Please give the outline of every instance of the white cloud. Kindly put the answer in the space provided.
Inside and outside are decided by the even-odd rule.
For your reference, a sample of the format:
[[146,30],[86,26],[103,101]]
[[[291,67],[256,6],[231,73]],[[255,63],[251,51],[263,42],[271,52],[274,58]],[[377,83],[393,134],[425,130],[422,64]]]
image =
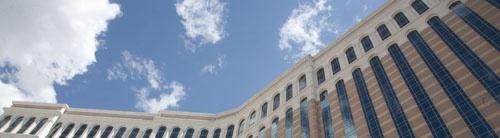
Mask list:
[[217,74],[217,69],[222,69],[223,66],[225,62],[224,63],[225,57],[226,56],[220,55],[219,56],[217,60],[218,61],[216,65],[214,64],[210,64],[204,65],[204,66],[201,71],[202,73]]
[[300,4],[298,8],[294,9],[284,25],[282,27],[280,31],[280,37],[279,46],[280,50],[288,50],[288,53],[285,57],[286,60],[297,61],[309,53],[313,55],[319,52],[319,50],[325,46],[320,39],[321,33],[326,32],[331,32],[335,33],[340,31],[332,29],[337,26],[336,25],[328,21],[332,7],[326,4],[330,0],[314,0],[311,2],[305,2]]
[[[120,80],[124,81],[129,80],[146,80],[149,85],[147,86],[140,86],[139,85],[140,89],[134,88],[138,86],[132,86],[132,89],[137,92],[136,96],[137,100],[135,107],[144,111],[152,113],[156,113],[160,110],[165,110],[171,107],[179,107],[178,102],[183,98],[185,94],[183,85],[181,83],[174,81],[169,82],[171,83],[165,83],[164,80],[163,73],[158,69],[157,69],[153,60],[141,57],[134,55],[127,51],[122,51],[122,58],[123,56],[122,62],[114,63],[110,69],[107,69],[108,76],[107,77],[108,80]],[[150,94],[153,93],[159,93],[159,97],[151,97]]]
[[365,12],[368,10],[368,5],[364,4],[363,6],[362,4],[362,11]]
[[214,71],[216,67],[215,65],[209,64],[207,65],[206,65],[203,67],[201,72],[203,73],[207,73],[214,74],[215,72]]
[[56,97],[56,92],[53,85],[56,84],[65,85],[67,80],[71,79],[76,75],[86,73],[87,67],[96,61],[95,54],[101,41],[95,38],[107,30],[108,22],[116,17],[120,14],[120,10],[119,5],[111,3],[107,0],[52,0],[48,1],[28,0],[19,1],[13,0],[2,0],[0,4],[0,81],[0,107],[10,106],[13,100],[26,101],[51,102],[57,102]]
[[178,15],[182,17],[182,23],[186,31],[185,36],[181,37],[185,40],[185,47],[192,52],[195,52],[196,49],[204,44],[209,43],[215,44],[226,36],[228,35],[224,30],[225,21],[223,18],[226,11],[225,6],[227,4],[218,0],[178,0],[175,4],[176,10]]
[[363,19],[358,16],[355,16],[355,21],[357,22],[359,22]]

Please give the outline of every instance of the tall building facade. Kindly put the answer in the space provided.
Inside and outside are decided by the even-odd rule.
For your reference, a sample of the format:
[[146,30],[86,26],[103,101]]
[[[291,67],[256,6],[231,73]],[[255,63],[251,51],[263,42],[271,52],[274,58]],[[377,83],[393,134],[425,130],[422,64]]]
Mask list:
[[386,3],[316,55],[305,57],[267,86],[236,109],[216,114],[162,111],[156,114],[71,108],[64,104],[57,104],[22,102],[14,102],[12,107],[4,108],[4,112],[0,117],[0,138],[71,138],[229,138],[314,138],[399,137],[500,137],[500,35],[500,0],[390,0]]

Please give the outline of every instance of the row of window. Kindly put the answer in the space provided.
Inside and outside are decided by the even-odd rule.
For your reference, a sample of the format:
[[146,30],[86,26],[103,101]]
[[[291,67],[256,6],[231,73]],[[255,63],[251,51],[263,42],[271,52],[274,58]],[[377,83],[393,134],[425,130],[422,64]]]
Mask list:
[[[25,116],[20,116],[16,118],[16,119],[12,121],[12,117],[13,116],[9,115],[5,117],[0,121],[0,130],[2,130],[2,128],[7,127],[3,132],[8,133],[14,133],[23,134],[29,132],[29,134],[36,134],[40,129],[47,121],[47,118],[44,118],[36,122],[36,124],[35,124],[36,118],[37,117],[32,117],[26,120],[24,117]],[[28,130],[32,125],[36,125],[31,130],[31,131]],[[21,124],[20,128],[17,127]],[[13,131],[16,130],[18,131]]]

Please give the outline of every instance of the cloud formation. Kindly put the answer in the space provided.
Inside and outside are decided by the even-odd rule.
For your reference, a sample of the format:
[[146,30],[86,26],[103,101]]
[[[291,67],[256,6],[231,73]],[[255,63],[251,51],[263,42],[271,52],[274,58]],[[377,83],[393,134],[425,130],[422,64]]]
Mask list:
[[185,42],[185,47],[192,52],[195,52],[197,48],[205,44],[210,43],[214,44],[222,39],[227,36],[227,34],[224,29],[225,22],[224,18],[224,14],[227,10],[225,6],[227,4],[218,0],[178,0],[175,4],[176,9],[177,13],[182,19],[181,23],[183,24],[186,31],[185,36],[182,36]]
[[[135,107],[144,111],[151,113],[155,113],[161,110],[165,110],[171,107],[179,107],[178,103],[185,95],[184,86],[180,83],[176,81],[166,82],[161,71],[156,67],[154,61],[150,59],[148,59],[134,55],[127,51],[123,51],[122,56],[123,58],[121,62],[114,63],[112,67],[106,70],[108,74],[107,79],[110,80],[120,80],[124,81],[129,80],[144,80],[148,82],[149,86],[133,86],[132,90],[138,93],[136,95],[137,101]],[[151,97],[152,94],[160,96],[157,97]]]
[[76,75],[86,73],[87,67],[96,61],[95,54],[101,41],[96,38],[107,30],[108,21],[117,17],[120,13],[120,8],[118,4],[111,3],[107,0],[54,0],[48,1],[28,0],[18,1],[5,0],[0,2],[0,80],[0,108],[10,106],[12,101],[57,102],[53,84],[65,85],[67,80],[71,80]]
[[338,30],[332,30],[336,26],[328,21],[332,7],[326,4],[330,0],[314,0],[310,2],[304,2],[300,4],[298,8],[294,9],[289,17],[285,23],[280,30],[280,34],[279,47],[281,51],[285,50],[288,52],[284,59],[295,62],[299,60],[309,53],[313,55],[319,52],[325,45],[320,39],[322,32],[338,32]]
[[225,56],[221,55],[220,54],[217,60],[217,64],[210,64],[204,65],[204,66],[201,71],[202,73],[217,74],[217,69],[222,69],[223,66],[225,62],[224,63],[225,59]]

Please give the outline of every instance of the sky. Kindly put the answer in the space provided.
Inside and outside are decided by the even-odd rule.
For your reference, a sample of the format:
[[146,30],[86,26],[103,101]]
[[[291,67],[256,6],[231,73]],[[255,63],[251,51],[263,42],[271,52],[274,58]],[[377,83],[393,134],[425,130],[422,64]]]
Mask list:
[[68,104],[72,108],[85,108],[154,113],[163,110],[210,113],[218,113],[236,108],[253,96],[305,56],[309,54],[314,55],[383,4],[386,0],[181,0],[50,0],[46,1],[30,0],[0,0],[0,70],[0,108],[12,106],[12,101],[30,101]]

